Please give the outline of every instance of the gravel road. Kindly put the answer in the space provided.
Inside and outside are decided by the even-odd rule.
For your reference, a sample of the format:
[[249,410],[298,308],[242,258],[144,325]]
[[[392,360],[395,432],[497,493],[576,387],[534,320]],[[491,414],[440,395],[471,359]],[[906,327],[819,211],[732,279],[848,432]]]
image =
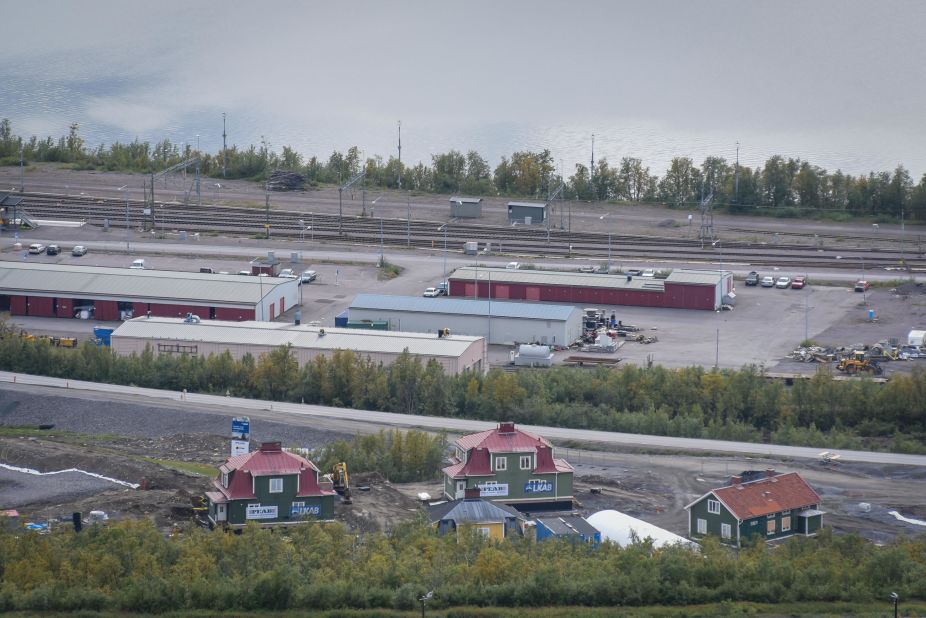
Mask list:
[[7,469],[0,466],[0,509],[14,508],[39,502],[52,501],[64,502],[107,491],[121,488],[118,484],[77,472],[62,472],[58,474],[41,476]]

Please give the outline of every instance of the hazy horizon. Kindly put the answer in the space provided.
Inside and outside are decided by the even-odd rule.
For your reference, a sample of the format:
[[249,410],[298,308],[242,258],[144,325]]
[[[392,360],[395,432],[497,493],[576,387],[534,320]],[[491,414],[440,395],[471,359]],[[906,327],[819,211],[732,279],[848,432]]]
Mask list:
[[635,156],[661,176],[671,156],[690,156],[699,164],[707,154],[734,160],[739,140],[741,163],[755,167],[774,154],[801,158],[826,169],[858,174],[905,166],[917,180],[926,170],[926,130],[922,118],[926,103],[926,41],[919,30],[926,21],[926,5],[916,2],[666,2],[471,2],[452,5],[432,2],[315,4],[298,2],[201,4],[159,2],[156,8],[118,1],[17,3],[0,0],[8,25],[0,72],[0,117],[9,117],[17,135],[61,136],[74,121],[90,145],[135,139],[194,143],[213,153],[221,147],[222,113],[228,113],[229,145],[246,146],[265,138],[277,152],[286,144],[307,156],[324,156],[357,144],[367,155],[395,156],[397,121],[402,120],[402,160],[409,166],[446,150],[478,150],[493,165],[516,150],[548,148],[567,177],[578,163],[588,164],[594,132],[596,159]]

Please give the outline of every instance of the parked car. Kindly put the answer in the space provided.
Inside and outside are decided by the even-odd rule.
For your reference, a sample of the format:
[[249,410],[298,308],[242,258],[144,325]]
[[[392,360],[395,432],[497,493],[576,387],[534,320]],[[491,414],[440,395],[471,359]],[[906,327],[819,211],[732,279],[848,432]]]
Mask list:
[[855,283],[854,290],[856,292],[866,292],[870,287],[869,281],[863,280],[859,280]]
[[806,276],[795,276],[791,283],[791,289],[803,289],[806,284]]
[[239,275],[245,276],[249,276],[252,274],[251,271],[247,270],[240,270],[236,273]]
[[87,247],[80,245],[78,245],[72,248],[72,256],[84,256],[87,252]]
[[774,287],[775,283],[774,277],[770,276],[764,276],[761,281],[761,286],[769,288]]
[[437,297],[441,295],[440,291],[436,288],[430,287],[424,291],[423,296],[426,297]]
[[755,271],[751,271],[745,278],[745,284],[748,286],[756,286],[759,284],[760,278],[759,274]]
[[639,269],[628,269],[623,273],[629,276],[638,276],[642,275],[643,271]]
[[200,273],[209,274],[215,274],[215,270],[210,267],[200,267],[199,271]]
[[509,262],[506,266],[507,271],[508,270],[517,270],[521,267],[519,262]]
[[52,244],[47,247],[46,254],[49,255],[59,255],[60,251],[60,250],[59,246],[55,244]]
[[306,270],[302,272],[300,280],[301,283],[310,283],[316,280],[317,276],[317,272],[313,270]]
[[443,295],[449,295],[449,281],[442,281],[437,284],[437,288],[439,292]]
[[137,259],[132,262],[132,263],[129,268],[132,269],[145,269],[145,260],[143,259]]
[[46,249],[45,245],[38,243],[34,243],[29,246],[28,251],[31,254],[40,254],[44,253]]
[[282,271],[277,275],[279,278],[296,279],[300,277],[295,273],[293,269],[289,268],[280,270]]
[[791,278],[787,276],[780,276],[777,280],[774,287],[781,289],[788,289],[791,285]]
[[640,276],[644,277],[645,278],[655,278],[656,273],[654,269],[644,269],[641,274]]

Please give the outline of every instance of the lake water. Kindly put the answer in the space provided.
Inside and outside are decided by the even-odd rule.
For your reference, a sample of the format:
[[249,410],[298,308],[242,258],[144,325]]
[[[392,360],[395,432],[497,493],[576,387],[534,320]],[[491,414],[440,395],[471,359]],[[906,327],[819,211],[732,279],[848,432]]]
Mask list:
[[[726,2],[722,8],[677,6],[678,21],[668,21],[666,10],[599,6],[603,23],[555,3],[533,17],[517,12],[534,4],[514,2],[497,9],[559,34],[525,58],[504,35],[468,12],[447,14],[459,8],[412,2],[416,11],[367,3],[362,10],[297,3],[272,4],[277,13],[239,2],[217,15],[215,8],[168,1],[144,20],[125,2],[97,2],[105,10],[87,11],[81,3],[58,3],[54,21],[44,3],[27,6],[0,0],[12,22],[0,65],[0,117],[9,117],[17,134],[62,136],[71,122],[80,122],[82,135],[91,146],[135,140],[185,142],[215,153],[222,147],[222,112],[226,113],[229,146],[268,143],[277,151],[287,144],[306,156],[326,157],[357,144],[367,156],[396,154],[397,121],[402,120],[402,160],[409,166],[451,149],[479,151],[493,166],[514,151],[549,149],[566,177],[591,158],[593,133],[595,157],[617,164],[623,156],[636,156],[660,176],[673,156],[689,156],[699,163],[709,154],[735,160],[754,168],[775,154],[800,158],[831,171],[865,174],[905,165],[916,181],[926,170],[926,82],[923,38],[915,25],[926,23],[926,11],[916,3],[899,3],[906,11],[885,12],[862,40],[846,40],[844,31],[871,19],[865,2],[822,2],[803,12],[796,24],[787,10],[804,5],[784,2],[784,10]],[[687,38],[684,27],[707,27],[721,19],[730,20],[729,40],[706,34]],[[778,46],[780,24],[788,24],[789,45]],[[839,11],[843,19],[834,25],[827,10]],[[458,36],[470,27],[481,36]]]

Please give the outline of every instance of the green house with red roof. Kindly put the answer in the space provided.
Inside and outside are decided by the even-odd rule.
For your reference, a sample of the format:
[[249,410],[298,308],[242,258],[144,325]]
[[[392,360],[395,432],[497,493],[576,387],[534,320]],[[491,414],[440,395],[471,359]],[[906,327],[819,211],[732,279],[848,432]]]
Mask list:
[[252,521],[266,527],[283,527],[315,520],[329,520],[333,518],[335,494],[330,482],[320,480],[318,469],[312,462],[294,453],[283,450],[280,442],[265,442],[256,451],[229,458],[219,469],[219,474],[213,482],[213,490],[206,492],[209,508],[208,515],[211,525],[229,528],[240,528]]
[[689,537],[693,539],[709,535],[717,536],[724,543],[740,546],[751,536],[760,536],[768,540],[775,540],[795,535],[815,535],[822,526],[822,516],[826,513],[818,508],[822,499],[798,473],[777,474],[773,469],[761,472],[732,476],[728,485],[711,490],[685,507],[689,514]]
[[455,452],[450,465],[444,468],[444,495],[448,500],[463,499],[468,489],[479,488],[481,497],[513,506],[521,510],[572,510],[574,469],[564,459],[555,459],[553,445],[545,438],[517,428],[513,422],[501,422],[496,428],[462,437],[455,442]]

